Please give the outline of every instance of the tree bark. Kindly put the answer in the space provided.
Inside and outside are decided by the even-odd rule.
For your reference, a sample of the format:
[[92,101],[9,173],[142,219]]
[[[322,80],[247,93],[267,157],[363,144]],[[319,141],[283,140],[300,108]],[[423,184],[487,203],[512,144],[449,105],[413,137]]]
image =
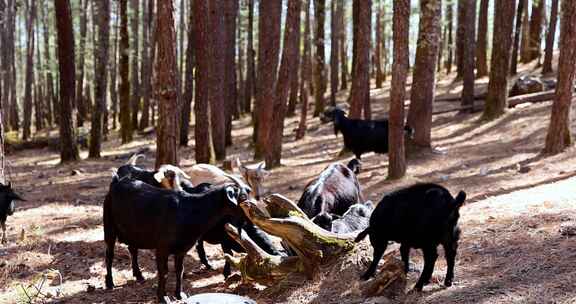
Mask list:
[[[152,71],[151,48],[155,47],[151,44],[152,29],[152,25],[154,1],[152,0],[148,3],[144,1],[142,8],[143,13],[142,30],[143,33],[142,38],[142,52],[141,56],[142,60],[141,67],[141,79],[140,86],[143,104],[142,107],[142,113],[140,119],[139,129],[143,130],[150,126],[151,89],[151,77]],[[188,41],[190,44],[190,39]]]
[[552,63],[554,47],[554,43],[556,34],[556,30],[558,18],[558,14],[559,0],[552,0],[552,6],[550,16],[550,21],[546,37],[546,43],[544,61],[542,70],[542,74],[548,74],[553,72]]
[[546,139],[544,150],[545,153],[556,154],[561,152],[572,144],[572,139],[570,129],[571,120],[570,117],[570,109],[573,96],[573,87],[576,70],[576,24],[573,19],[576,14],[576,1],[562,1],[562,13],[560,33],[560,54],[558,68],[558,84],[556,88],[556,96],[552,108],[550,123]]
[[98,45],[94,52],[95,62],[95,69],[94,73],[95,77],[94,106],[92,114],[89,154],[89,158],[100,158],[103,132],[103,124],[104,112],[107,106],[107,96],[106,92],[107,82],[107,74],[106,72],[108,59],[109,39],[110,5],[108,0],[95,1],[97,12],[97,20],[93,20],[97,25],[98,32],[96,41]]
[[16,23],[16,0],[7,0],[7,14],[8,20],[5,34],[6,33],[8,45],[7,50],[7,54],[9,69],[8,75],[5,76],[9,79],[9,85],[5,87],[9,92],[9,114],[11,129],[15,131],[18,131],[20,127],[19,110],[17,94],[16,59],[15,43]]
[[128,29],[127,0],[119,0],[120,10],[120,31],[119,54],[119,66],[120,82],[119,86],[120,108],[120,119],[122,143],[125,144],[131,142],[133,139],[133,135],[131,115],[130,81],[129,78],[129,64],[130,60],[129,56],[130,52]]
[[352,84],[350,94],[350,118],[355,119],[360,119],[363,110],[366,118],[370,114],[366,112],[366,104],[370,104],[369,88],[370,90],[370,51],[371,29],[371,0],[355,0],[353,4],[355,12],[353,15],[353,22],[357,28],[354,32],[354,41],[356,44],[353,48],[353,58]]
[[194,101],[195,133],[195,158],[197,163],[214,163],[215,159],[214,151],[211,134],[209,96],[209,79],[210,67],[209,30],[208,5],[207,1],[194,1],[193,4],[195,39],[197,65],[195,71],[196,88]]
[[304,5],[305,15],[305,23],[303,36],[302,38],[304,47],[302,59],[300,63],[301,67],[300,93],[300,98],[301,110],[299,123],[295,138],[298,140],[303,138],[306,132],[307,126],[307,114],[309,99],[308,84],[309,86],[311,75],[311,43],[310,34],[311,30],[310,11],[311,0],[306,0]]
[[435,96],[436,76],[436,67],[440,41],[441,29],[441,0],[420,0],[420,10],[421,10],[416,58],[413,73],[413,79],[411,93],[411,100],[408,115],[408,124],[415,130],[413,142],[417,147],[427,148],[431,148],[431,138],[432,110]]
[[157,147],[156,160],[156,169],[164,164],[172,164],[177,166],[179,164],[178,151],[179,111],[178,98],[178,86],[176,54],[175,46],[176,36],[174,25],[172,1],[157,1],[157,8],[156,29],[158,33],[156,44],[157,46],[157,56],[154,69],[156,77],[155,90],[155,95],[158,100],[159,108],[159,114],[156,143]]
[[224,101],[225,103],[224,108],[226,112],[225,133],[225,141],[226,146],[232,146],[232,122],[233,116],[238,116],[237,109],[238,98],[236,68],[236,23],[239,7],[238,0],[223,0],[224,10],[224,17],[225,37],[223,42],[225,46],[224,61],[224,65],[225,69],[224,74]]
[[252,100],[255,94],[255,84],[254,82],[256,77],[255,72],[255,59],[256,53],[254,49],[253,42],[253,34],[254,12],[254,0],[248,0],[248,16],[247,35],[246,56],[247,60],[246,69],[246,76],[244,98],[244,110],[247,114],[251,112],[252,104]]
[[488,20],[489,0],[480,0],[480,9],[478,23],[478,29],[476,45],[476,77],[479,78],[484,77],[488,75],[488,69],[487,52]]
[[185,80],[181,118],[180,131],[180,140],[179,142],[180,146],[188,146],[190,122],[191,118],[192,101],[194,92],[194,79],[195,55],[195,30],[193,25],[194,23],[194,14],[192,8],[190,8],[188,13],[189,17],[187,37],[188,43],[186,51]]
[[320,115],[324,110],[325,104],[324,95],[327,86],[326,75],[325,44],[325,22],[326,0],[314,0],[315,22],[315,28],[314,43],[315,47],[314,60],[314,90],[315,106],[313,115],[316,117]]
[[345,17],[345,4],[344,0],[336,0],[338,5],[337,7],[339,19],[340,41],[339,45],[340,49],[340,61],[341,65],[340,70],[341,75],[340,76],[340,90],[347,90],[348,75],[348,71],[347,48]]
[[75,95],[75,84],[74,41],[71,11],[69,0],[55,0],[55,16],[57,32],[59,68],[60,82],[60,103],[59,107],[60,117],[59,123],[60,139],[60,154],[62,163],[80,160],[78,149],[76,143],[76,134],[73,116],[73,107]]
[[464,18],[465,22],[464,26],[464,30],[463,63],[463,79],[462,102],[461,101],[462,106],[471,106],[473,110],[474,102],[475,76],[475,55],[476,43],[475,39],[476,35],[475,29],[476,25],[476,0],[463,0],[467,3],[465,5]]
[[376,39],[374,47],[375,51],[375,60],[374,60],[376,67],[376,88],[382,88],[383,77],[382,64],[381,59],[382,61],[382,42],[383,38],[382,23],[382,8],[379,0],[377,5],[376,20]]
[[541,48],[542,32],[545,18],[545,0],[533,0],[532,3],[532,13],[530,21],[530,42],[529,46],[530,50],[530,61],[540,58]]
[[448,1],[446,8],[446,12],[447,34],[447,55],[445,65],[446,73],[449,74],[451,73],[453,62],[454,47],[453,42],[453,12],[454,10],[452,1]]
[[33,102],[32,99],[33,97],[32,92],[34,84],[34,58],[35,42],[34,27],[36,16],[36,8],[35,1],[26,2],[28,15],[26,25],[27,29],[26,64],[24,98],[24,103],[23,140],[29,140],[31,136],[31,126]]
[[139,0],[130,0],[132,14],[130,22],[131,30],[131,36],[132,40],[130,52],[131,66],[131,80],[130,87],[131,91],[130,95],[131,113],[131,120],[132,132],[138,127],[138,116],[140,99],[139,68],[139,19],[140,15],[139,4]]
[[517,74],[518,56],[520,45],[520,39],[523,34],[522,27],[523,23],[523,19],[525,0],[519,0],[518,3],[517,13],[516,17],[515,32],[513,44],[512,56],[511,61],[510,75],[512,76]]
[[75,106],[77,109],[77,123],[78,127],[83,126],[85,121],[87,118],[87,112],[84,93],[84,77],[86,50],[86,43],[88,16],[87,17],[89,0],[80,0],[80,23],[79,36],[78,57],[76,86],[75,101]]
[[110,58],[110,78],[109,87],[111,103],[112,117],[112,129],[117,129],[118,107],[118,89],[117,78],[118,66],[117,62],[119,45],[119,5],[117,5],[116,12],[116,19],[113,28],[114,33],[114,37],[112,40],[112,50]]
[[495,7],[494,28],[500,29],[493,34],[493,47],[491,59],[490,76],[488,87],[486,103],[482,119],[487,120],[491,120],[500,116],[504,113],[507,107],[508,89],[508,75],[510,63],[513,26],[516,4],[516,0],[495,0]]
[[457,74],[456,79],[462,79],[463,75],[463,61],[464,57],[463,53],[464,49],[464,41],[465,37],[464,28],[465,21],[464,17],[465,1],[467,0],[458,0],[457,9],[457,18],[456,41],[456,47],[455,54]]
[[406,82],[409,66],[409,48],[410,0],[398,0],[393,2],[393,37],[394,43],[392,75],[390,108],[389,113],[389,167],[388,178],[393,179],[397,179],[403,177],[406,172],[405,145],[404,144],[404,103],[406,92]]
[[523,2],[523,10],[522,33],[520,51],[520,55],[521,59],[519,60],[523,63],[527,63],[530,62],[530,22],[528,6],[528,0],[518,0]]
[[336,1],[332,0],[331,3],[331,32],[330,61],[330,102],[331,106],[336,106],[336,95],[338,91],[339,65],[339,36],[338,21],[339,17],[337,14]]
[[282,142],[284,126],[284,120],[286,112],[289,89],[293,78],[297,77],[297,73],[293,73],[297,68],[298,42],[300,38],[300,22],[301,0],[289,0],[285,26],[283,49],[281,63],[276,86],[276,98],[273,106],[274,110],[273,117],[269,134],[265,159],[267,168],[269,169],[280,166],[282,151]]
[[257,114],[257,137],[255,149],[255,159],[263,158],[268,138],[268,134],[270,129],[274,111],[273,106],[274,95],[276,91],[275,85],[276,83],[278,62],[280,43],[280,30],[282,1],[278,0],[271,0],[267,1],[260,1],[259,8],[259,16],[268,16],[265,18],[259,18],[259,45],[257,81],[257,94],[256,98]]
[[[50,12],[45,6],[42,6],[41,12],[42,12],[43,33],[44,39],[44,56],[45,74],[45,78],[46,88],[45,95],[46,121],[49,127],[51,127],[53,122],[53,101],[55,97],[54,94],[54,83],[51,66],[50,38],[50,33],[48,29],[49,16]],[[6,115],[2,118],[6,119]]]

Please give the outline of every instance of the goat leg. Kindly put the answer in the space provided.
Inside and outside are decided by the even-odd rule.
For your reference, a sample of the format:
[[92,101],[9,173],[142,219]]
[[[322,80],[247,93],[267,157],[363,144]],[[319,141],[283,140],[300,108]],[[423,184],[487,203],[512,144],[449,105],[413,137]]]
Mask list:
[[[383,240],[385,241],[380,241],[372,242],[374,249],[373,256],[373,260],[371,264],[367,270],[362,276],[361,279],[363,280],[367,280],[375,274],[378,264],[385,252],[387,247],[387,240]],[[371,240],[372,241],[372,237]]]
[[422,291],[424,285],[427,285],[430,281],[434,268],[435,263],[438,256],[436,248],[423,248],[424,256],[424,268],[421,275],[414,288],[418,291]]
[[211,265],[209,263],[207,259],[203,244],[204,243],[203,239],[199,239],[197,243],[196,248],[199,258],[201,262],[208,270],[212,270],[213,269]]
[[131,263],[133,274],[133,275],[136,279],[139,282],[143,282],[144,278],[139,267],[138,260],[138,248],[132,247],[134,246],[128,246],[129,251],[131,256]]
[[401,258],[404,264],[404,272],[407,273],[408,273],[410,269],[409,262],[410,247],[408,245],[402,244],[401,244],[400,248]]
[[444,283],[445,286],[448,287],[452,286],[452,284],[454,276],[454,272],[455,258],[457,253],[457,249],[458,243],[453,243],[455,244],[445,244],[443,245],[445,253],[445,257],[447,262],[447,272]]
[[164,303],[165,290],[166,280],[168,272],[168,254],[166,250],[157,249],[156,252],[157,274],[158,280],[157,297],[159,302]]
[[105,282],[106,288],[107,289],[113,289],[114,287],[112,272],[112,265],[114,257],[115,243],[115,238],[111,240],[108,240],[107,238],[106,242],[107,246],[106,251],[106,272],[107,270]]
[[180,300],[181,299],[182,281],[183,277],[184,269],[183,263],[185,254],[176,254],[174,257],[174,263],[176,274],[176,284],[175,295],[176,299]]
[[1,242],[2,244],[6,244],[7,243],[6,232],[6,228],[5,223],[3,220],[1,223],[0,221],[0,225],[2,229],[2,237]]
[[[231,269],[230,262],[227,260],[226,259],[224,267],[223,272],[224,277],[227,278],[229,277],[231,273]],[[227,246],[226,247],[223,243],[222,246],[221,246],[224,253],[229,255],[232,256],[233,254],[232,249]]]

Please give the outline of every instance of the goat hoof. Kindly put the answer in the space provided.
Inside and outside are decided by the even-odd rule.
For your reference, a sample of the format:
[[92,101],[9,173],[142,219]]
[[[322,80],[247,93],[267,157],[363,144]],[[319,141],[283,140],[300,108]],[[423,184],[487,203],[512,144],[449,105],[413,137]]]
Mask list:
[[365,281],[369,280],[371,277],[371,275],[365,274],[361,276],[360,279],[360,280]]
[[452,280],[447,280],[449,279],[445,280],[444,285],[447,287],[451,287],[453,283]]
[[136,281],[139,283],[143,283],[145,280],[143,276],[141,275],[137,276],[136,277]]

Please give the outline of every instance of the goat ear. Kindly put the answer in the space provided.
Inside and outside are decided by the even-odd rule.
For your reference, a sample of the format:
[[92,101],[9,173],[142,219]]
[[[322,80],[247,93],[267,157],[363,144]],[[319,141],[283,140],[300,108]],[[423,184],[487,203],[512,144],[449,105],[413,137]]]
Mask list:
[[236,190],[231,186],[227,187],[226,188],[226,193],[228,200],[234,204],[234,205],[238,205],[237,196]]
[[164,175],[164,171],[159,171],[154,174],[154,179],[159,183],[161,183],[165,176]]

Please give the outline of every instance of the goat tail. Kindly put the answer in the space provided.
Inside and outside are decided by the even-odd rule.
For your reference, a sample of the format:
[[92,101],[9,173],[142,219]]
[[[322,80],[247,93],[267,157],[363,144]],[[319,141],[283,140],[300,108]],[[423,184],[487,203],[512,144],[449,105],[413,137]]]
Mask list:
[[370,225],[369,227],[364,230],[358,234],[354,241],[357,243],[361,241],[370,233],[371,229]]
[[135,153],[135,154],[130,157],[130,158],[126,163],[126,165],[130,165],[135,166],[138,159],[140,158],[144,158],[146,156],[142,154]]
[[466,198],[466,193],[464,191],[460,191],[454,200],[455,204],[456,204],[457,208],[459,208],[463,205]]

